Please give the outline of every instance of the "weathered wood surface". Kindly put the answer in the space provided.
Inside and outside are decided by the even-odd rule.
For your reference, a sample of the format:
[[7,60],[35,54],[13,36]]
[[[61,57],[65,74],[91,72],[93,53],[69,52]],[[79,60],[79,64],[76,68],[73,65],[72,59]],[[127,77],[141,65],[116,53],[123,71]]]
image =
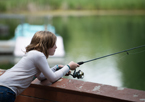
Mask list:
[[[51,85],[47,85],[47,81],[46,81],[43,83],[42,83],[38,80],[37,79],[32,82],[32,83],[21,95],[17,96],[16,101],[14,102],[145,102],[145,91],[131,89],[119,87],[117,87],[106,85],[95,83],[87,82],[78,80],[68,79],[63,78]],[[1,70],[0,73],[2,72]]]

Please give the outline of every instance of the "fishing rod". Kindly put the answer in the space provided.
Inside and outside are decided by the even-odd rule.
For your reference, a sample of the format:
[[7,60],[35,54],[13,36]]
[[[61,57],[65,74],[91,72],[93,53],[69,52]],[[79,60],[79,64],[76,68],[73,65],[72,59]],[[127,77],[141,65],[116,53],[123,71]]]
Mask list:
[[141,45],[141,46],[136,47],[125,50],[118,52],[110,54],[100,57],[89,60],[85,61],[78,62],[79,65],[81,65],[85,63],[89,62],[100,59],[114,55],[125,52],[127,52],[127,54],[129,54],[128,51],[133,50],[138,48],[145,47],[145,45]]
[[[141,45],[141,46],[136,47],[125,50],[114,53],[110,54],[100,57],[89,60],[85,61],[78,62],[77,64],[81,65],[85,63],[89,62],[100,59],[114,55],[119,54],[125,52],[127,52],[128,56],[129,55],[128,51],[136,49],[143,47],[145,47],[145,45]],[[69,74],[74,78],[83,79],[84,75],[84,72],[83,72],[80,70],[76,72],[76,69],[73,74]]]

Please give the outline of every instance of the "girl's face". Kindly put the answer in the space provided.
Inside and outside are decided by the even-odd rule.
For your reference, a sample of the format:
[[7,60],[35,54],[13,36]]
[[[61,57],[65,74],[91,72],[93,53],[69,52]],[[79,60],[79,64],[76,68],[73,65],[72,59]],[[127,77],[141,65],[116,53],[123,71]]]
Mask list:
[[48,49],[49,55],[54,55],[55,51],[57,47],[56,45],[56,43],[53,47]]

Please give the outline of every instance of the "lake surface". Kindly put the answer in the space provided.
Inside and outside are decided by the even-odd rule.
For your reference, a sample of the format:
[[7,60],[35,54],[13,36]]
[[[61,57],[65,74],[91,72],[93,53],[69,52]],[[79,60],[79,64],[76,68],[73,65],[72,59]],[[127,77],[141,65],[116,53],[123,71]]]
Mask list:
[[[58,33],[59,33],[63,36],[65,45],[66,57],[66,63],[67,63],[72,60],[76,62],[89,60],[95,58],[99,57],[124,50],[134,47],[140,46],[145,44],[145,16],[118,16],[114,15],[116,16],[97,16],[79,17],[57,18],[53,18],[53,23],[56,28]],[[144,65],[145,57],[145,47],[134,50],[128,52],[129,56],[127,53],[123,53],[98,60],[86,63],[82,65],[78,69],[82,70],[85,74],[85,76],[83,80],[98,83],[111,85],[136,89],[143,90],[145,90],[145,63]],[[68,77],[71,78],[73,77]]]
[[[84,16],[72,17],[55,17],[54,16],[52,24],[54,25],[56,29],[56,33],[60,34],[63,37],[64,41],[64,45],[66,54],[65,61],[66,64],[73,60],[74,62],[84,61],[103,56],[109,54],[117,52],[142,45],[145,45],[145,16],[143,15],[116,15],[108,16],[110,15],[106,15],[104,16],[90,16],[82,17]],[[130,51],[128,51],[129,55],[125,52],[120,54],[108,57],[94,61],[86,63],[80,66],[77,70],[82,70],[85,74],[85,78],[80,80],[110,85],[115,86],[124,87],[142,90],[145,90],[145,63],[144,65],[145,57],[145,47],[144,47]],[[26,23],[27,22],[31,24],[44,24],[44,20],[43,20],[39,18],[41,20],[30,18],[32,19],[26,19]],[[66,78],[73,78],[70,76]]]

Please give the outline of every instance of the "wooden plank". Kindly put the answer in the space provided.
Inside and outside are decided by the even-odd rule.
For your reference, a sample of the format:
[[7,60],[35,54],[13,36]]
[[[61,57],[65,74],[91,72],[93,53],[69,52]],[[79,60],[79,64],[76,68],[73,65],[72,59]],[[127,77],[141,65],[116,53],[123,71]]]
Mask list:
[[53,102],[55,101],[41,99],[35,97],[31,97],[19,95],[16,99],[15,102]]
[[[17,96],[16,101],[14,102],[144,102],[145,100],[145,91],[131,89],[119,87],[117,87],[106,85],[95,83],[87,82],[78,80],[68,79],[62,78],[55,83],[51,85],[47,85],[47,79],[46,81],[42,83],[38,80],[37,79],[32,82],[31,84],[21,95]],[[4,71],[5,70],[0,70],[0,74],[2,74]]]
[[[85,82],[77,80],[68,79],[64,79],[64,78],[60,80],[52,85],[48,86],[49,85],[42,85],[38,80],[36,83],[36,80],[34,85],[34,83],[22,93],[22,95],[34,97],[41,98],[41,99],[57,101],[63,102],[67,101],[72,102],[76,101],[74,102],[98,102],[96,101],[101,102],[132,102],[132,100],[130,100],[114,97],[109,96],[100,94],[100,91],[102,90],[96,90],[93,88],[97,85],[101,85],[100,84]],[[96,91],[98,92],[95,92]]]
[[[74,91],[70,91],[57,89],[51,88],[52,89],[39,88],[37,85],[36,87],[34,86],[32,87],[30,87],[25,90],[22,94],[22,95],[29,96],[35,98],[43,99],[48,100],[52,100],[58,102],[114,102],[112,101],[117,102],[131,102],[129,101],[128,101],[117,99],[106,97],[108,98],[100,96],[95,96],[87,94],[85,94],[80,92]],[[27,100],[24,102],[28,102]]]

